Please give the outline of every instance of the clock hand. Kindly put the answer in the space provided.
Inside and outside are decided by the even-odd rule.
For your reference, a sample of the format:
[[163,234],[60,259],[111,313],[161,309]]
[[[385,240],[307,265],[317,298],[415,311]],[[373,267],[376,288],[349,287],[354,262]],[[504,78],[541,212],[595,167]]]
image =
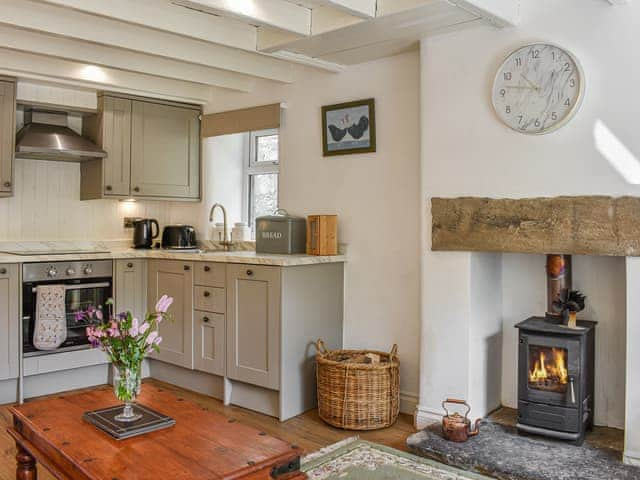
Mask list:
[[539,89],[541,88],[527,78],[524,74],[521,74],[521,77],[528,83],[537,91],[541,90]]

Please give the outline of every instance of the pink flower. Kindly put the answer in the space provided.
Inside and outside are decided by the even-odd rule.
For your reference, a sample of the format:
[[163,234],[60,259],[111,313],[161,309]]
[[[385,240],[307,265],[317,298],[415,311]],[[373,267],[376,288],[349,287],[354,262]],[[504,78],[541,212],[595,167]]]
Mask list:
[[144,322],[143,324],[139,326],[138,330],[138,334],[141,335],[143,335],[150,327],[149,323],[148,322]]
[[168,309],[173,302],[173,298],[166,295],[163,295],[158,301],[156,305],[156,312],[165,313],[166,313]]
[[103,319],[103,312],[100,310],[96,310],[95,315],[98,320],[102,321]]
[[159,345],[162,341],[162,337],[161,336],[157,336],[153,342],[155,345]]
[[152,331],[148,336],[146,340],[146,344],[151,345],[152,345],[158,336],[158,332],[156,331]]
[[129,330],[129,335],[133,337],[134,337],[138,336],[141,332],[140,331],[139,321],[135,316],[132,320],[132,325],[130,329]]

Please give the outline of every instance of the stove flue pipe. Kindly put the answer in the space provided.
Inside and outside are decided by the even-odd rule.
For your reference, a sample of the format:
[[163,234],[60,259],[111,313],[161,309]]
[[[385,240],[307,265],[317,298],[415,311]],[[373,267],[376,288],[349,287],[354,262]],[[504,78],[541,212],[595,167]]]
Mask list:
[[547,286],[547,315],[558,317],[562,314],[559,312],[554,312],[553,303],[564,289],[572,290],[572,266],[571,255],[557,254],[548,254],[546,262]]

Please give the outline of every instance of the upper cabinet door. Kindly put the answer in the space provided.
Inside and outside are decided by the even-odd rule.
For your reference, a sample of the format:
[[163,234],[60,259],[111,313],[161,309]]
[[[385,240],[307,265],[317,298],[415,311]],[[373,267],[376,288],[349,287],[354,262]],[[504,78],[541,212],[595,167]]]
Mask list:
[[130,196],[131,156],[131,117],[132,101],[128,99],[104,96],[102,111],[102,145],[108,156],[103,161],[104,189],[103,196]]
[[193,109],[133,100],[132,105],[132,141],[131,148],[132,154],[131,181],[132,195],[139,197],[200,198],[200,111]]
[[13,161],[15,149],[15,139],[16,131],[15,126],[16,94],[15,83],[7,81],[0,81],[0,185],[0,196],[8,196],[12,194],[13,190]]

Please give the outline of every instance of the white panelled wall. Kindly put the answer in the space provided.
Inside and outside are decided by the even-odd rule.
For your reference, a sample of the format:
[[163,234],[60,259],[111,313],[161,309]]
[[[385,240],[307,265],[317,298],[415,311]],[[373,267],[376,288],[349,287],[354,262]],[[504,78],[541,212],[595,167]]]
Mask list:
[[[544,314],[546,302],[544,256],[430,251],[431,235],[430,197],[482,196],[515,198],[566,195],[640,195],[640,188],[622,166],[608,162],[623,143],[633,158],[630,167],[637,168],[633,156],[640,156],[640,140],[635,119],[640,108],[640,96],[635,94],[640,78],[640,64],[633,61],[640,39],[640,2],[614,7],[602,0],[521,0],[522,23],[518,28],[500,31],[482,28],[422,40],[421,48],[422,124],[422,191],[424,246],[423,263],[421,375],[419,419],[437,418],[441,411],[440,402],[447,396],[461,396],[473,400],[474,415],[483,415],[500,404],[516,406],[516,330],[513,325],[529,316]],[[598,320],[596,364],[596,424],[627,428],[626,461],[640,460],[640,438],[636,435],[639,405],[640,377],[637,367],[638,346],[626,335],[637,334],[640,321],[636,300],[639,283],[634,259],[619,258],[574,256],[574,287],[586,293],[588,308],[579,317]],[[491,107],[491,89],[496,70],[507,55],[521,45],[541,41],[552,42],[573,51],[584,67],[587,85],[586,96],[579,114],[565,127],[550,135],[528,136],[511,130],[499,122]],[[605,125],[612,136],[597,140],[598,125]],[[501,375],[502,382],[486,381],[496,374]],[[502,309],[488,308],[501,299]],[[472,290],[474,285],[483,285],[484,291]],[[633,272],[628,271],[630,261],[635,266]]]

